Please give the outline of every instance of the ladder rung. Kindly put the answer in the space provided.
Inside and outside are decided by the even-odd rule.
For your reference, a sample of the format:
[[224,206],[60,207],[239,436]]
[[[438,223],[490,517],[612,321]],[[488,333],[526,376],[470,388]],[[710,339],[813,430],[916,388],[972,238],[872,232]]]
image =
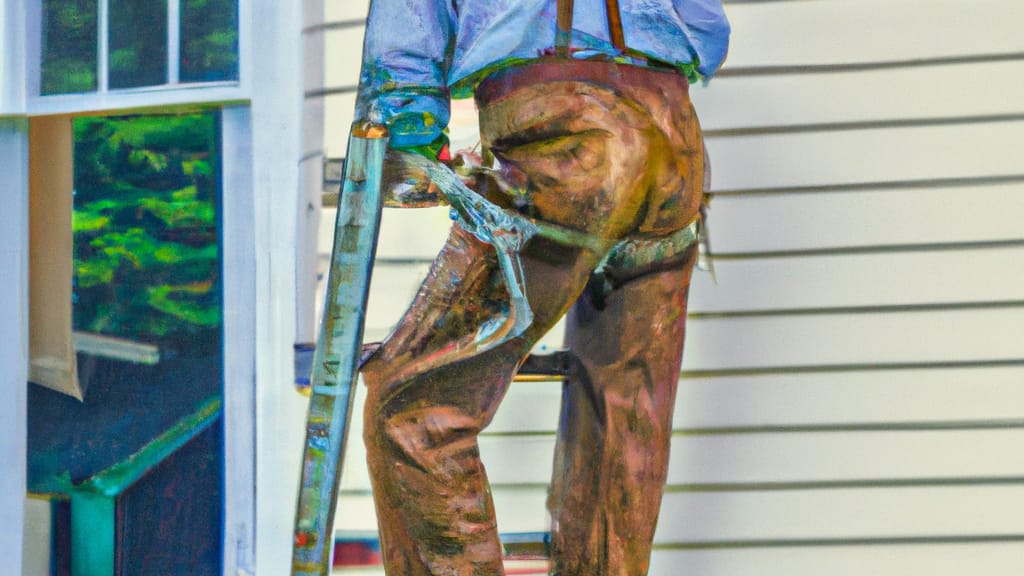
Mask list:
[[516,381],[565,380],[575,357],[571,351],[566,349],[558,349],[539,353],[533,353],[528,356],[517,373]]
[[[376,566],[382,562],[378,535],[373,532],[339,531],[335,534],[333,567]],[[550,537],[549,532],[501,533],[500,538],[506,560],[545,560],[549,557]]]
[[[520,382],[562,381],[566,379],[573,357],[572,352],[563,348],[529,355],[513,381]],[[307,343],[294,345],[295,388],[301,393],[307,396],[310,392],[310,377],[315,346]],[[378,344],[364,344],[364,350],[368,347]]]

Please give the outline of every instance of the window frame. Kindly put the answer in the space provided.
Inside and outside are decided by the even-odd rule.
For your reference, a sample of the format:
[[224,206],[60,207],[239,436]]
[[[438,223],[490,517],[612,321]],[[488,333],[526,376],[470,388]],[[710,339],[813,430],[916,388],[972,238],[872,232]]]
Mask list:
[[28,115],[89,113],[193,104],[241,102],[251,99],[250,35],[251,27],[252,0],[238,0],[238,80],[180,83],[180,0],[168,0],[168,61],[167,84],[123,89],[109,89],[109,0],[98,0],[98,19],[97,90],[93,92],[41,95],[42,53],[42,2],[30,2],[25,5],[26,55],[26,111]]
[[0,478],[0,515],[4,520],[4,526],[0,527],[0,550],[4,551],[4,564],[14,573],[21,573],[22,567],[29,568],[23,557],[25,535],[22,529],[26,513],[27,465],[27,389],[29,357],[28,283],[29,235],[28,225],[29,149],[27,118],[0,117],[0,153],[5,170],[0,170],[0,188],[5,190],[5,208],[0,213],[0,260],[8,276],[0,285],[0,333],[7,345],[0,347],[0,389],[5,393],[5,401],[0,404],[0,459],[9,465]]
[[[154,111],[152,107],[134,109],[86,110],[69,116],[142,114],[217,110],[220,153],[219,209],[222,316],[222,355],[223,371],[222,394],[224,493],[221,551],[222,575],[254,574],[256,565],[257,391],[256,318],[252,311],[256,308],[257,297],[253,271],[256,267],[254,165],[252,107],[248,104],[196,103],[193,98],[186,103]],[[0,486],[13,487],[8,498],[0,498],[0,510],[12,513],[11,524],[17,527],[9,534],[0,529],[0,544],[21,543],[25,512],[27,449],[27,402],[29,354],[29,267],[29,117],[7,118],[0,116],[0,149],[14,154],[8,165],[16,167],[11,174],[0,173],[0,181],[12,184],[10,198],[14,205],[0,216],[9,226],[0,227],[0,237],[9,239],[10,255],[14,257],[16,282],[0,285],[0,294],[14,294],[14,298],[0,300],[0,318],[13,319],[4,334],[14,335],[21,344],[0,350],[0,359],[12,359],[13,371],[0,371],[0,388],[9,385],[11,401],[0,408],[0,430],[13,432],[0,436],[0,454],[17,463],[8,483],[0,481]],[[29,565],[20,545],[12,549],[14,566]],[[65,129],[73,130],[69,120]],[[4,414],[17,417],[5,420]]]

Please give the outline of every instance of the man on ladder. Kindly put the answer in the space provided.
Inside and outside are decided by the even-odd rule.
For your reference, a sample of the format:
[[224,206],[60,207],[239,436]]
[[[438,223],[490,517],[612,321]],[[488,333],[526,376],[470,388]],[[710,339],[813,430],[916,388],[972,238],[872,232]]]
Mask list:
[[365,436],[386,568],[393,575],[503,575],[502,556],[487,479],[479,457],[477,435],[488,425],[520,364],[540,337],[568,312],[566,344],[578,359],[564,390],[551,493],[553,575],[645,575],[667,467],[674,398],[683,344],[687,292],[697,250],[694,240],[703,205],[705,159],[700,128],[688,96],[688,83],[715,73],[726,55],[729,28],[719,0],[620,0],[552,0],[372,0],[367,27],[356,119],[389,127],[391,148],[445,159],[449,97],[476,95],[484,155],[498,159],[498,168],[476,171],[480,196],[510,213],[589,237],[595,242],[565,242],[540,233],[519,249],[515,263],[532,318],[528,326],[466,352],[514,308],[506,261],[460,218],[418,294],[397,328],[361,366],[369,392],[365,408]]

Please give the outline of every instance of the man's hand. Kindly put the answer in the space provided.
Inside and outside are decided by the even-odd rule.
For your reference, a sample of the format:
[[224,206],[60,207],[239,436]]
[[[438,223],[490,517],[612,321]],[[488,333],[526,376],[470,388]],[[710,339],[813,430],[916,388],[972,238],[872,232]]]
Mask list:
[[[433,183],[426,172],[401,160],[401,155],[390,150],[385,161],[384,177],[385,205],[393,207],[405,207],[409,208],[448,205],[447,200],[439,189]],[[481,155],[472,150],[461,150],[450,156],[445,148],[436,161],[444,164],[453,170],[468,187],[479,190],[498,184],[496,178],[501,179],[493,170],[484,166],[484,161]],[[420,152],[417,150],[400,150],[397,152]]]

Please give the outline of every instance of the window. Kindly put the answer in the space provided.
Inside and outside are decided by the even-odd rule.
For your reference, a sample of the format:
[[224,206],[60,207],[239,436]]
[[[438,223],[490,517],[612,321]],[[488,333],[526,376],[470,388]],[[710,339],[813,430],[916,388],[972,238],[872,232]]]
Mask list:
[[219,351],[222,326],[219,228],[220,162],[217,112],[126,116],[45,117],[31,122],[31,276],[32,304],[31,381],[82,399],[89,382],[89,371],[77,366],[82,354],[153,366],[198,351]]
[[177,116],[81,117],[73,121],[75,149],[73,234],[74,240],[74,328],[77,332],[155,344],[178,355],[195,346],[218,348],[221,323],[217,205],[218,191],[215,114],[189,114]]
[[[194,107],[175,114],[116,116],[44,116],[31,120],[32,206],[34,264],[31,291],[33,312],[64,316],[41,332],[55,340],[74,341],[71,366],[62,373],[46,362],[41,376],[61,376],[76,370],[79,386],[58,386],[32,378],[35,383],[79,396],[78,400],[37,385],[28,390],[28,491],[53,499],[50,558],[53,573],[117,574],[179,574],[217,576],[223,573],[226,493],[225,435],[220,416],[225,395],[221,173],[221,112],[214,110],[196,112]],[[48,247],[34,242],[49,235],[56,237]],[[41,290],[64,281],[60,291]],[[40,333],[40,324],[32,322],[32,333]],[[61,278],[45,275],[60,270]]]
[[239,19],[238,0],[44,0],[42,4],[40,56],[41,68],[39,94],[46,95],[104,92],[147,87],[173,87],[185,84],[217,82],[237,82],[239,77]]

